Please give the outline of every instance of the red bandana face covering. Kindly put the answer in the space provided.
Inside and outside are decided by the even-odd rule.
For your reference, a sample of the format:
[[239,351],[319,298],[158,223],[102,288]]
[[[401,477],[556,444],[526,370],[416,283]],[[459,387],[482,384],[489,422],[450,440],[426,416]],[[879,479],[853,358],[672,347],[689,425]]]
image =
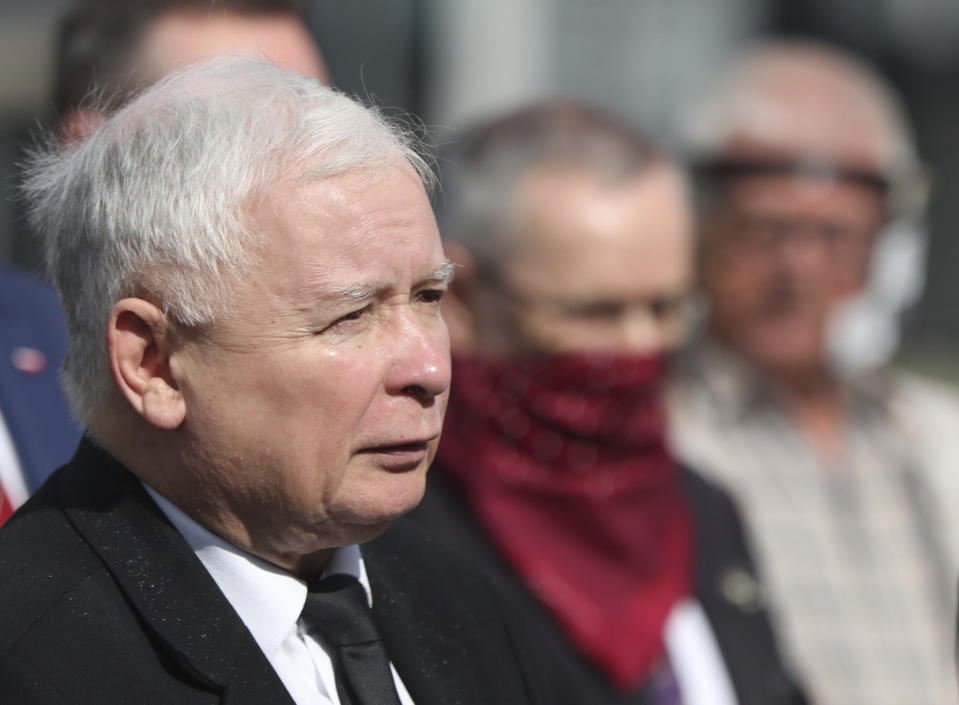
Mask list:
[[457,483],[484,528],[506,560],[558,622],[573,644],[623,693],[639,688],[663,652],[662,631],[671,606],[691,592],[693,528],[675,464],[665,448],[660,392],[665,362],[660,358],[588,355],[545,356],[507,360],[464,358],[454,360],[452,394],[437,458],[442,468]]

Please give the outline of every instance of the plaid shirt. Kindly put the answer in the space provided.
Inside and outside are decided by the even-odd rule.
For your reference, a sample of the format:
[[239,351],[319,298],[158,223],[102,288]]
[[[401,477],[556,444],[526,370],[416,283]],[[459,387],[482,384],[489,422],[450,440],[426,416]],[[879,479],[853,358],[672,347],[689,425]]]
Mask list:
[[955,705],[959,702],[953,656],[955,637],[955,593],[959,552],[959,397],[912,376],[889,371],[846,385],[846,421],[842,454],[827,466],[818,458],[743,363],[715,347],[704,347],[670,391],[671,436],[678,456],[731,491],[740,505],[768,592],[768,601],[786,656],[818,705]]

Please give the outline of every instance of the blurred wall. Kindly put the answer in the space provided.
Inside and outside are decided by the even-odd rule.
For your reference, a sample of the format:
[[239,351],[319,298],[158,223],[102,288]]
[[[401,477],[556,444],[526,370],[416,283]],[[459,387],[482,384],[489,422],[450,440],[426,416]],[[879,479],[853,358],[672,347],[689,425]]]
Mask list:
[[15,262],[23,268],[37,269],[39,257],[35,241],[27,230],[22,209],[16,197],[17,177],[16,165],[22,157],[24,147],[39,121],[48,121],[50,115],[49,84],[52,62],[53,20],[65,5],[65,0],[3,0],[0,4],[0,263]]

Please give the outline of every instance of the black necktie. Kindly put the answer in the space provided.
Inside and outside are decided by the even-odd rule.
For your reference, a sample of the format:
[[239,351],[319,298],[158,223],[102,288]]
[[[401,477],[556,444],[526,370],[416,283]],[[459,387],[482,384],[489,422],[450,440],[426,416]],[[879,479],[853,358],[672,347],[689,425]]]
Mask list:
[[302,615],[309,624],[316,627],[335,651],[332,655],[335,662],[338,692],[343,705],[401,705],[394,685],[387,655],[374,622],[365,591],[356,579],[348,575],[336,574],[310,585]]

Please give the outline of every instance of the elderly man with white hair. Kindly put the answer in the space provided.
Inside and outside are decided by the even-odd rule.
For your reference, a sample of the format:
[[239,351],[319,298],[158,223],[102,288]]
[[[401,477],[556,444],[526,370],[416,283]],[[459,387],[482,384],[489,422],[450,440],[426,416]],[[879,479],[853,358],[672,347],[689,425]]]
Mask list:
[[66,309],[71,341],[63,383],[89,434],[74,456],[0,531],[0,699],[6,703],[326,703],[349,705],[535,702],[535,686],[497,598],[473,573],[394,520],[418,503],[439,436],[450,383],[449,338],[438,307],[451,276],[424,187],[430,171],[405,137],[376,114],[317,82],[253,60],[221,59],[163,80],[120,111],[77,147],[36,156],[25,185],[36,223],[48,239],[48,263]]
[[753,49],[731,67],[692,115],[689,144],[696,168],[700,213],[700,282],[709,307],[707,334],[671,394],[673,444],[681,457],[732,491],[739,501],[768,587],[772,615],[782,634],[784,647],[816,702],[828,705],[943,704],[957,701],[953,655],[957,536],[954,507],[959,497],[959,404],[950,390],[887,366],[897,338],[896,315],[918,293],[922,239],[918,236],[925,184],[903,113],[891,91],[869,68],[835,50],[806,43],[774,43]]

